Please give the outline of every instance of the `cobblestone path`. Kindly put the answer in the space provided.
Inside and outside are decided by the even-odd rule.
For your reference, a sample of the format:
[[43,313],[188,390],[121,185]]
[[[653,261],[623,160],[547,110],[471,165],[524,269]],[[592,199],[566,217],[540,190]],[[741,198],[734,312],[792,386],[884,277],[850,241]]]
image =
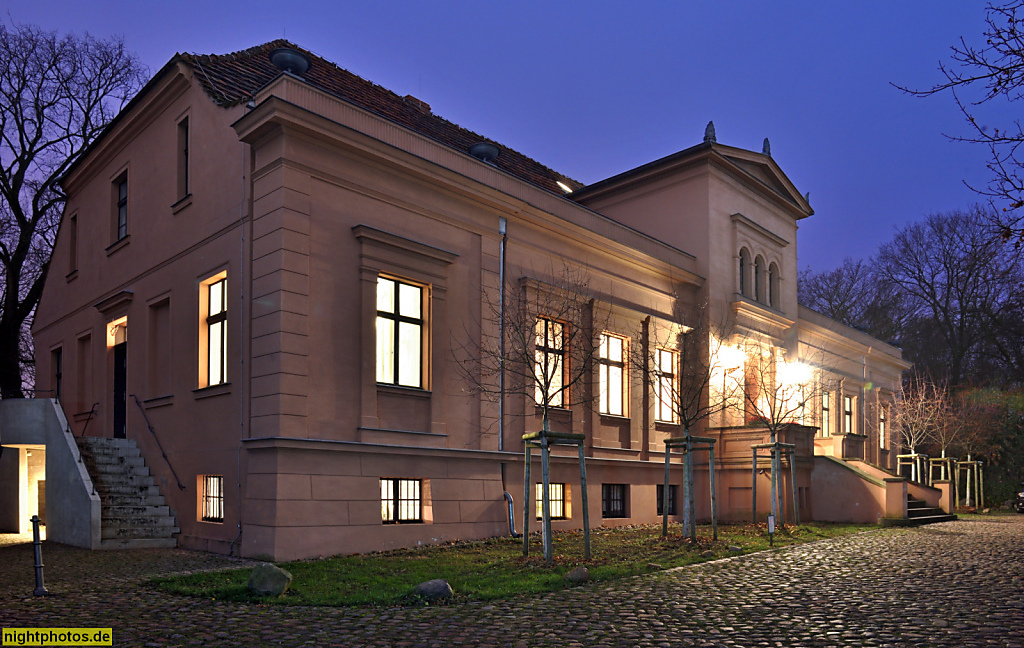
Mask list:
[[609,583],[592,584],[544,596],[432,608],[314,608],[245,605],[164,595],[137,584],[150,575],[238,565],[226,558],[177,550],[92,552],[53,545],[45,547],[47,585],[54,596],[32,597],[31,545],[0,546],[0,627],[113,627],[114,646],[400,646],[434,648],[466,646],[524,648],[546,647],[801,646],[1024,646],[1024,516],[953,522],[914,529],[882,530],[775,551],[749,555]]

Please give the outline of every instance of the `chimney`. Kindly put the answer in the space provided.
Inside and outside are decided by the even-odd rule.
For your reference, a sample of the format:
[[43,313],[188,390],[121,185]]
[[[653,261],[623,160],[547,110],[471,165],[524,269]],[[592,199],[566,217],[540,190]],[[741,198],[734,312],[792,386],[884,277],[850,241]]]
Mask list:
[[411,95],[407,95],[403,98],[407,103],[424,113],[430,113],[431,111],[430,105],[423,101]]

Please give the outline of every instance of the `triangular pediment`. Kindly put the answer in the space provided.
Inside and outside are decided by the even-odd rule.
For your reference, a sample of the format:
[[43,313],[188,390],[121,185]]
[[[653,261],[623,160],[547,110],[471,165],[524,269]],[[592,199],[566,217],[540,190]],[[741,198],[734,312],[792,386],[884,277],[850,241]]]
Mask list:
[[802,210],[806,211],[808,215],[813,214],[813,210],[810,206],[806,197],[800,194],[794,185],[773,160],[767,155],[720,145],[714,146],[723,157],[734,165],[736,169]]

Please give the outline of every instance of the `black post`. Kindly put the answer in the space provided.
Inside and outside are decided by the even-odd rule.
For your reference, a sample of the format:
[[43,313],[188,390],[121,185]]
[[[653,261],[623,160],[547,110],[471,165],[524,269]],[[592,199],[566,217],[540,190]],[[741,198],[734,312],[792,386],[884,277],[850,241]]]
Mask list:
[[48,593],[43,583],[43,565],[41,555],[41,543],[39,530],[40,520],[37,515],[33,515],[31,519],[33,526],[33,538],[35,566],[35,586],[34,595],[39,596],[46,596]]

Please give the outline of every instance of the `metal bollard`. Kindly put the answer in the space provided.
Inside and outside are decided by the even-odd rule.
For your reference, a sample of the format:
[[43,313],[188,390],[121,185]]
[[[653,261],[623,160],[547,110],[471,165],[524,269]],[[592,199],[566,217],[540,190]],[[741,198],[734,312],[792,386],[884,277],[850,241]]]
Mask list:
[[37,596],[46,596],[48,593],[43,583],[43,565],[41,555],[41,543],[39,530],[39,526],[41,522],[37,515],[33,515],[31,519],[33,526],[33,537],[35,568],[35,577],[36,583],[34,593]]

